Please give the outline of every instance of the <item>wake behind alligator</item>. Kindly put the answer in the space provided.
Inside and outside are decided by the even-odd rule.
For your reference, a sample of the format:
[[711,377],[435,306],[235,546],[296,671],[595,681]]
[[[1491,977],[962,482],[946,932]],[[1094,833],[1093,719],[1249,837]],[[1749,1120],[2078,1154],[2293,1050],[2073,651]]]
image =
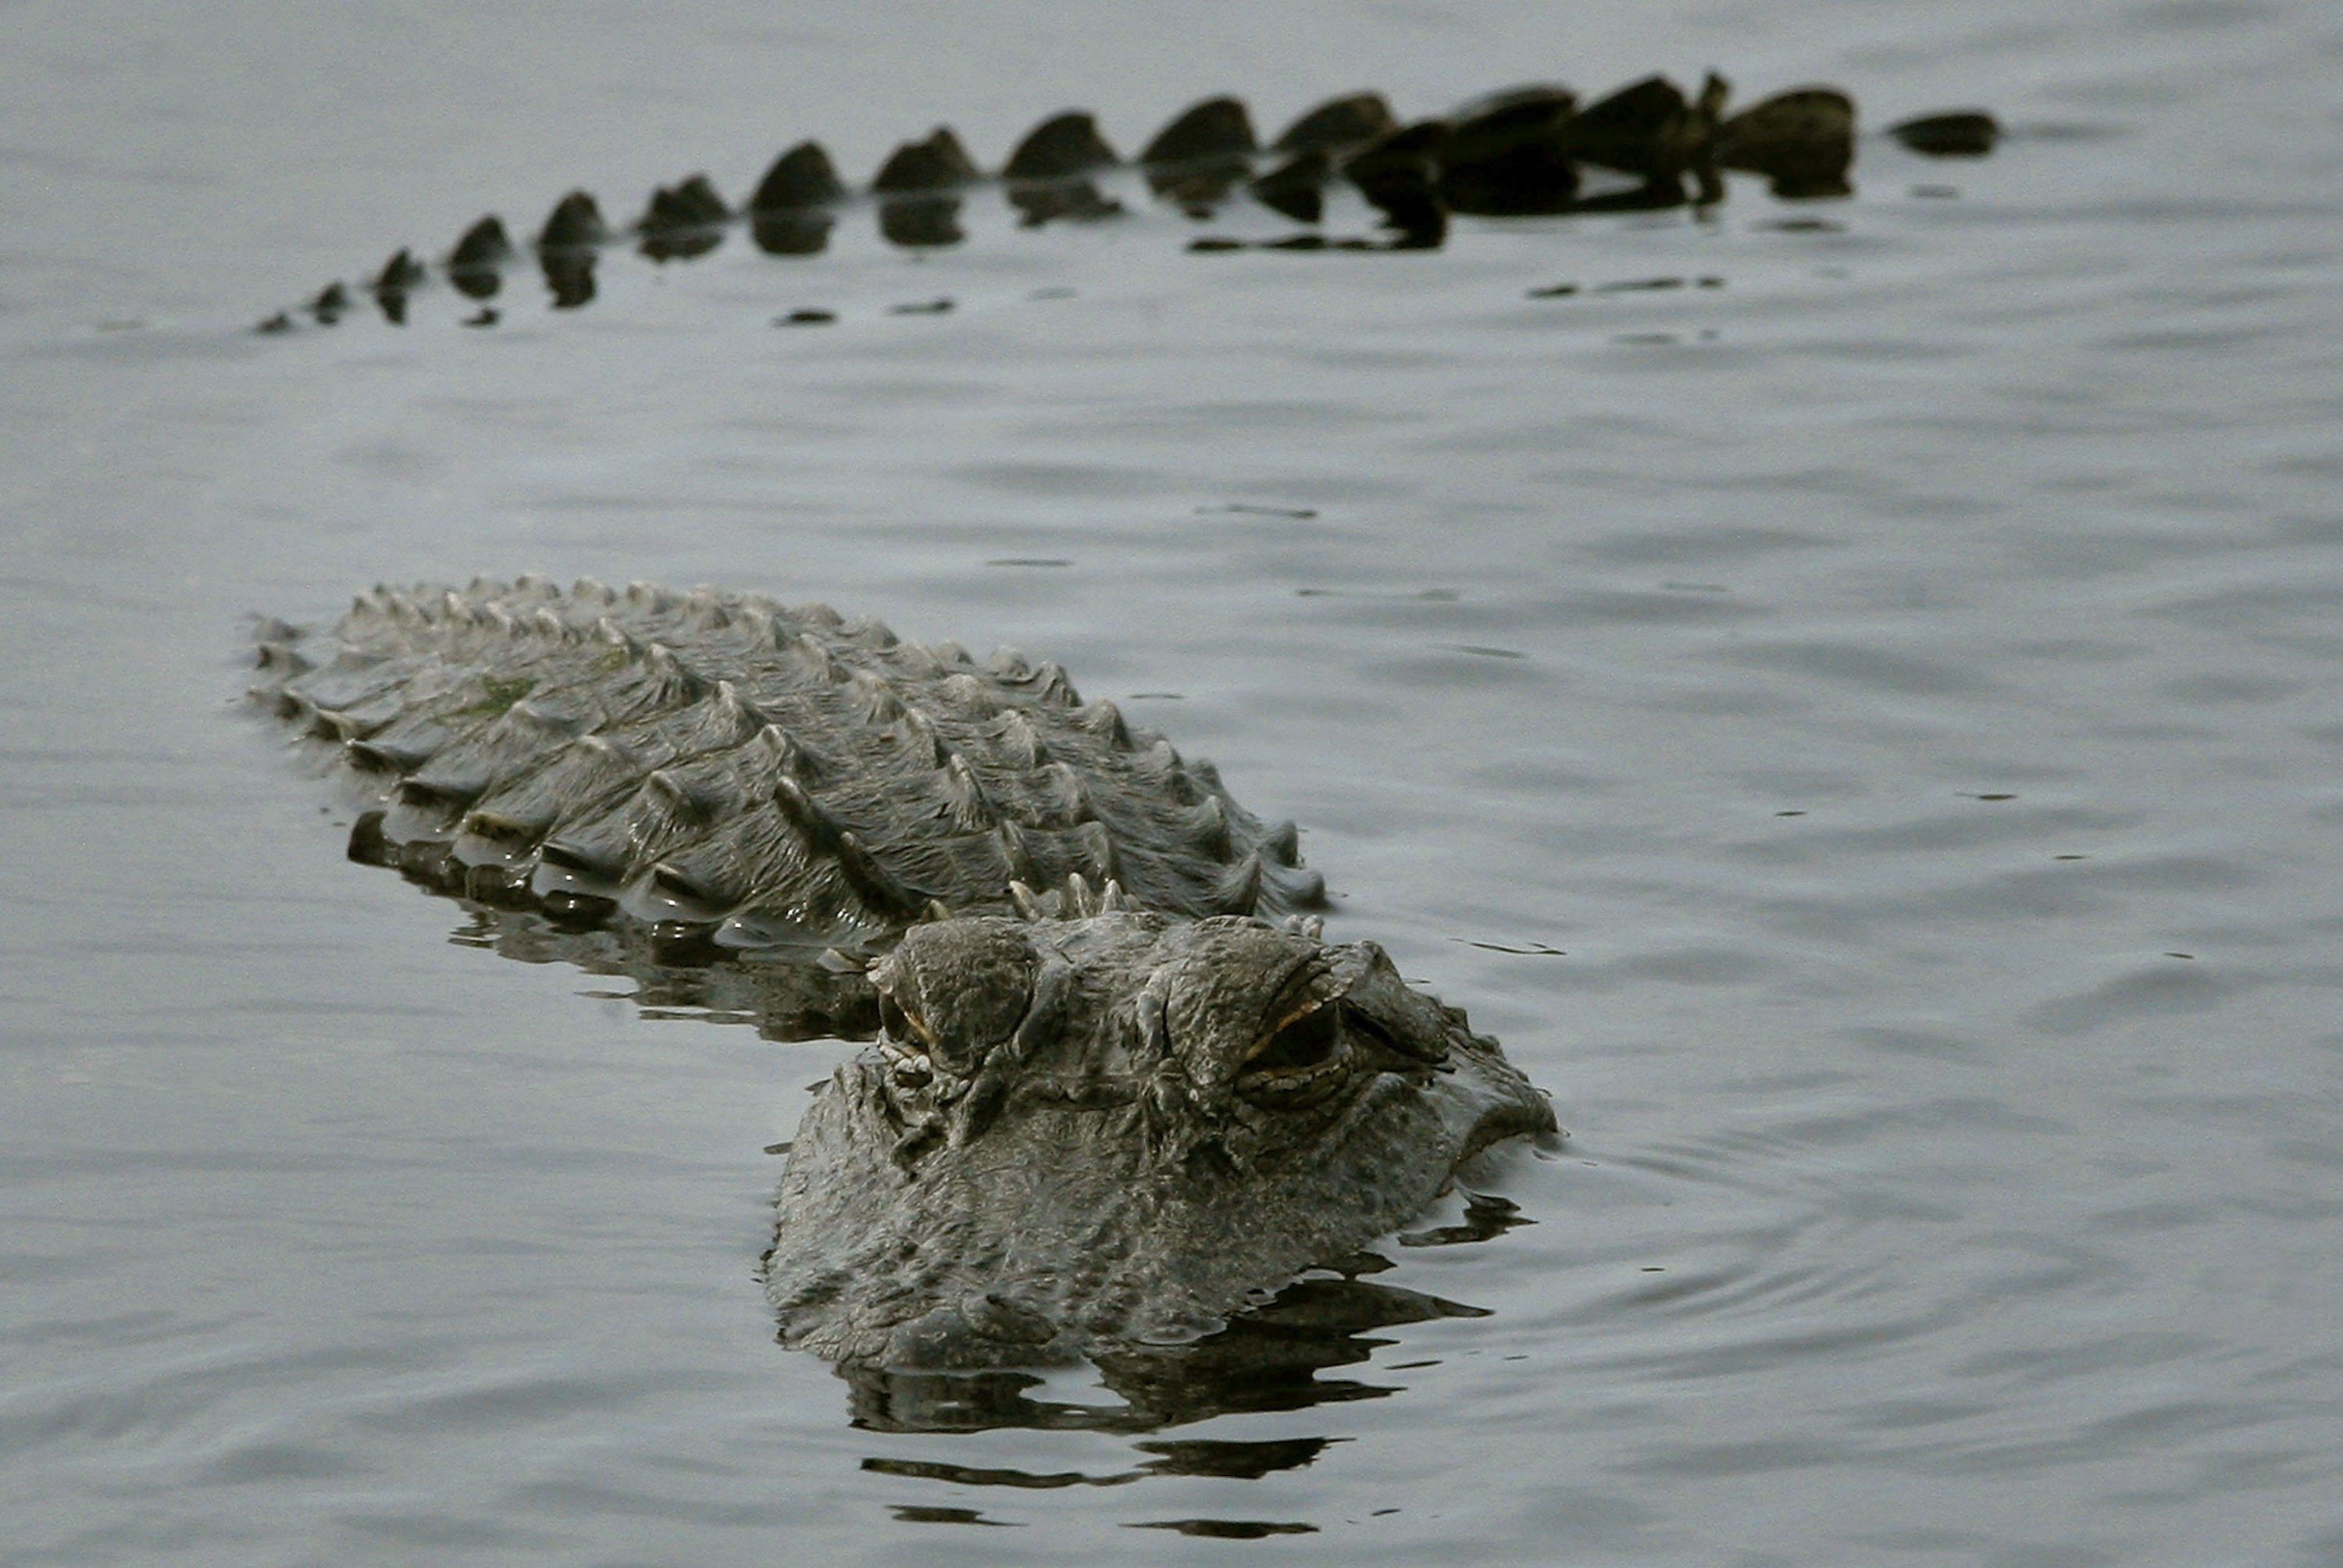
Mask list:
[[[1785,200],[1847,195],[1857,138],[1854,99],[1834,86],[1795,87],[1728,114],[1729,85],[1712,72],[1694,95],[1655,75],[1584,106],[1568,88],[1544,84],[1497,92],[1439,116],[1402,123],[1379,93],[1355,93],[1316,106],[1262,145],[1242,102],[1210,97],[1177,116],[1125,165],[1085,111],[1048,117],[1020,141],[996,176],[987,176],[947,126],[895,149],[860,196],[850,190],[819,142],[804,141],[778,156],[748,200],[735,209],[702,173],[656,191],[635,220],[613,228],[590,193],[576,189],[558,202],[528,246],[555,309],[576,309],[594,300],[601,254],[629,242],[656,263],[708,256],[738,226],[768,256],[794,258],[823,252],[840,216],[866,206],[889,243],[917,251],[961,242],[961,206],[975,187],[994,184],[1026,226],[1110,219],[1129,210],[1116,186],[1133,185],[1201,222],[1243,200],[1303,227],[1272,240],[1202,236],[1191,249],[1430,250],[1444,243],[1452,216],[1496,217],[1710,206],[1725,198],[1727,171],[1762,176]],[[303,322],[331,327],[369,297],[388,323],[405,325],[413,297],[440,279],[474,307],[468,325],[495,326],[506,274],[524,258],[501,218],[490,214],[470,226],[433,268],[411,248],[400,248],[369,279],[329,284],[304,305],[260,322],[263,333],[287,333]],[[1887,134],[1928,156],[1981,156],[2000,134],[1989,114],[1962,109],[1905,119]],[[1349,186],[1377,216],[1374,233],[1332,236],[1321,232],[1333,191]]]
[[1265,825],[1236,804],[1212,767],[1079,696],[1056,665],[900,641],[881,625],[746,596],[520,581],[364,594],[330,632],[263,624],[256,695],[365,800],[349,851],[437,888],[576,928],[617,929],[681,955],[782,978],[784,1034],[843,1033],[875,1014],[878,1040],[822,1088],[789,1152],[766,1278],[784,1341],[864,1368],[974,1367],[1143,1354],[1144,1347],[1199,1339],[1315,1264],[1339,1262],[1416,1215],[1491,1143],[1555,1130],[1549,1103],[1460,1012],[1407,986],[1374,943],[1328,943],[1304,910],[1323,901],[1321,879],[1299,863],[1292,824]]

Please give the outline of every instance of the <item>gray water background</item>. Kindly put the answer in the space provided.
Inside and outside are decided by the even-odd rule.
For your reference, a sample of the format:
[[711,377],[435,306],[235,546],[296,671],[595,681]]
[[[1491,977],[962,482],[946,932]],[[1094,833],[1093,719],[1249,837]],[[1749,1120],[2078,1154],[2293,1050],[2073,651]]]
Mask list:
[[[1182,5],[1097,14],[1048,6],[81,4],[0,6],[0,1562],[50,1563],[1298,1561],[1797,1563],[2343,1563],[2343,23],[2308,2]],[[779,1349],[755,1278],[780,1140],[839,1051],[633,1006],[623,983],[481,951],[458,907],[347,862],[327,799],[234,703],[242,613],[322,618],[372,581],[528,570],[759,589],[883,615],[903,634],[1018,644],[1220,766],[1249,807],[1296,818],[1342,900],[1336,932],[1379,939],[1554,1093],[1571,1143],[1509,1164],[1499,1190],[1534,1221],[1481,1245],[1395,1250],[1389,1281],[1493,1312],[1384,1329],[1350,1400],[1211,1420],[1168,1434],[1311,1463],[1193,1475],[1109,1432],[898,1434],[859,1428],[829,1367]],[[256,338],[256,318],[496,208],[525,226],[581,182],[616,213],[700,166],[737,196],[786,141],[819,134],[854,177],[940,119],[990,162],[1045,112],[1086,104],[1126,150],[1195,96],[1235,90],[1268,122],[1366,84],[1417,114],[1527,76],[1605,87],[1716,64],[1751,95],[1817,78],[1854,90],[1867,122],[1979,102],[2016,132],[1989,161],[1938,164],[1866,140],[1852,200],[1786,207],[1744,182],[1715,214],[1464,224],[1436,256],[1189,256],[1176,216],[1021,235],[995,216],[962,249],[914,261],[855,231],[813,262],[612,263],[591,311]],[[1593,293],[1598,284],[1698,275],[1721,288]],[[795,307],[836,308],[835,327],[775,331]],[[1076,1371],[1049,1398],[1111,1402]],[[883,313],[947,294],[950,316]]]

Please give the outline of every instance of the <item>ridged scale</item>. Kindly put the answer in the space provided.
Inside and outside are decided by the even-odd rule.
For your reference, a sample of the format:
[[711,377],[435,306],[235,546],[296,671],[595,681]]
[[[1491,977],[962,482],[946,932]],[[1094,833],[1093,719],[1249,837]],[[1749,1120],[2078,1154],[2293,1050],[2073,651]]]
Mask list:
[[465,588],[376,588],[322,635],[271,622],[259,628],[260,697],[339,755],[377,802],[354,829],[351,852],[450,889],[578,917],[625,916],[660,927],[704,928],[725,946],[869,945],[941,905],[956,914],[1011,911],[1013,881],[1035,888],[1115,879],[1137,906],[1172,914],[1279,913],[1322,900],[1321,879],[1299,866],[1291,823],[1267,829],[1230,798],[1208,762],[1186,763],[1161,736],[1131,728],[1111,702],[1082,703],[1061,668],[1006,652],[980,666],[958,644],[905,644],[876,620],[848,621],[820,604],[790,608],[757,596],[578,583],[569,589],[528,577]]

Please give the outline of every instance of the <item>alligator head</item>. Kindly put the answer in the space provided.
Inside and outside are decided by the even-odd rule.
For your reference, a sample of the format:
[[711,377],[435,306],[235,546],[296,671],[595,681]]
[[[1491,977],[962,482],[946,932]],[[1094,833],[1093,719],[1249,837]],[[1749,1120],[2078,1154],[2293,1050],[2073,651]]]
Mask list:
[[1457,1010],[1408,987],[1375,944],[1329,944],[1312,929],[1235,917],[1187,920],[1113,910],[1075,920],[958,919],[916,927],[872,968],[883,1030],[874,1044],[839,1070],[806,1113],[788,1161],[766,1277],[785,1342],[855,1363],[957,1367],[1061,1362],[1098,1346],[1195,1339],[1312,1265],[1342,1258],[1408,1220],[1441,1192],[1462,1162],[1502,1137],[1554,1131],[1551,1106]]

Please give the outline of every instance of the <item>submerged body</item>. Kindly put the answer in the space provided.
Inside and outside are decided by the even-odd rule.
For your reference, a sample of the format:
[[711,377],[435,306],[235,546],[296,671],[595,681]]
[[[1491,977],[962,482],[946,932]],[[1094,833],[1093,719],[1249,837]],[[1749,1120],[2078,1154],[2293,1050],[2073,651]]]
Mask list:
[[698,955],[824,977],[793,998],[789,1033],[846,1032],[875,1006],[879,1039],[829,1081],[804,1119],[783,1176],[767,1278],[785,1342],[865,1365],[982,1366],[1058,1360],[1105,1346],[1192,1339],[1312,1264],[1341,1259],[1411,1218],[1493,1141],[1554,1130],[1549,1104],[1458,1011],[1408,988],[1373,944],[1329,944],[1312,921],[1263,919],[1322,899],[1317,876],[1299,866],[1291,823],[1267,828],[1231,799],[1213,769],[1077,696],[1056,666],[900,642],[882,627],[747,596],[524,580],[365,595],[328,634],[265,624],[257,698],[304,729],[367,799],[350,849],[442,890],[537,910],[562,925],[628,929]]

